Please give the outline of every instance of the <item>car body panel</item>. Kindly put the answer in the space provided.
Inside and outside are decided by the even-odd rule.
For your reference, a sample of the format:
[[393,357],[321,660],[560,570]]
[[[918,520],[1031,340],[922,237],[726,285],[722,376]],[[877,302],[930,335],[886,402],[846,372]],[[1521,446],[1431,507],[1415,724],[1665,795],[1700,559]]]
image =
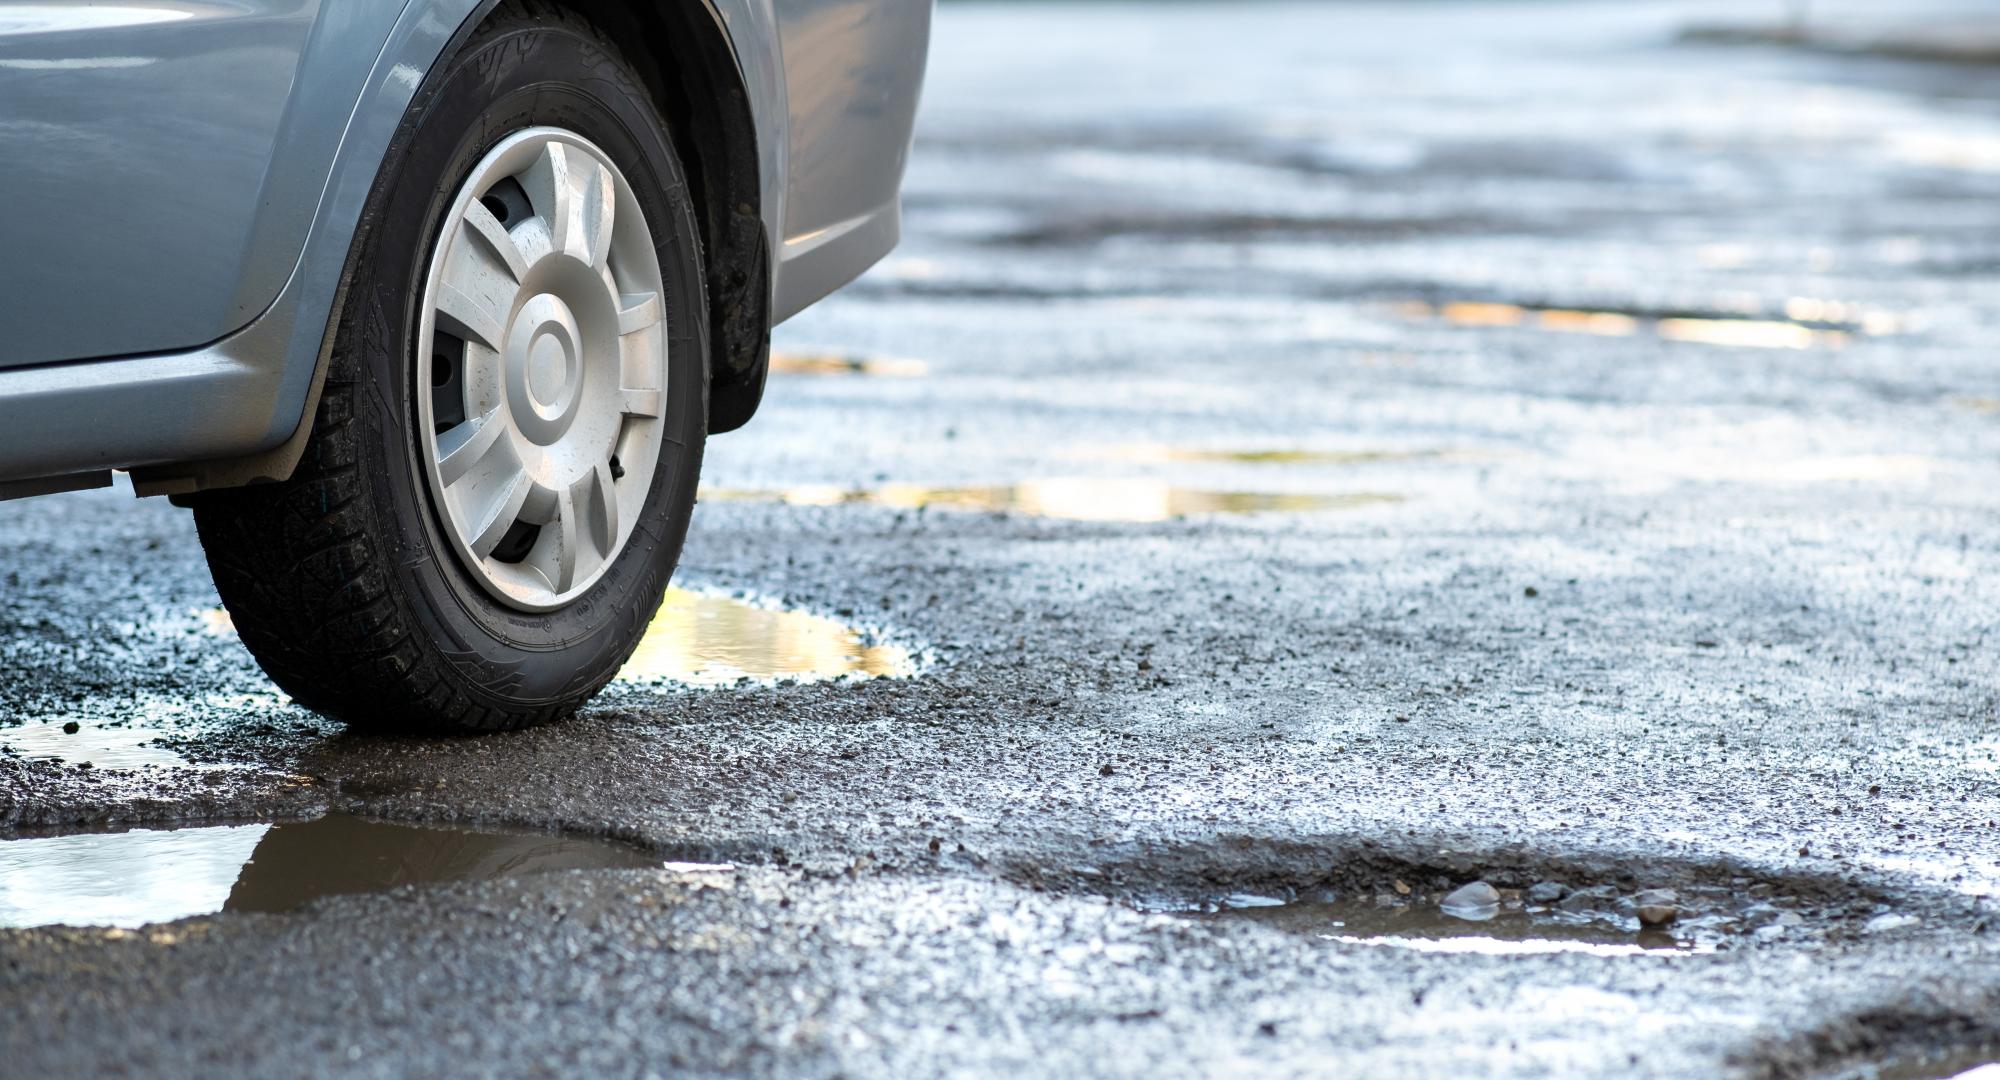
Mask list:
[[[271,449],[296,431],[305,413],[356,224],[390,140],[425,73],[476,6],[469,0],[415,0],[406,7],[389,9],[384,45],[370,52],[360,88],[329,121],[287,109],[298,130],[313,130],[327,162],[290,192],[306,198],[302,246],[280,244],[283,225],[264,225],[259,236],[268,245],[261,259],[243,258],[261,277],[247,273],[232,285],[239,297],[270,289],[273,297],[241,327],[208,345],[183,352],[0,368],[0,479],[204,460]],[[379,0],[338,0],[334,6],[375,4]]]
[[787,176],[775,318],[784,319],[852,277],[847,252],[868,250],[864,267],[896,244],[899,222],[898,193],[907,158],[928,43],[931,0],[781,0],[780,34],[788,91]]
[[[93,187],[50,164],[31,175],[42,191],[82,184],[62,198],[16,203],[46,208],[33,232],[0,223],[0,251],[75,261],[31,286],[35,258],[8,259],[0,312],[12,329],[35,325],[31,346],[0,345],[0,498],[8,482],[152,465],[143,493],[178,490],[171,466],[268,452],[300,434],[330,337],[350,245],[381,160],[421,80],[456,35],[468,31],[496,0],[139,0],[123,5],[0,4],[0,161],[52,153],[81,131],[103,142],[117,176]],[[728,38],[754,122],[765,233],[771,239],[773,317],[780,320],[858,274],[894,245],[900,184],[929,27],[929,0],[658,0],[703,5]],[[148,163],[142,179],[114,158],[118,138],[147,139],[132,123],[100,116],[136,84],[92,80],[143,68],[165,80],[142,116],[211,100],[185,89],[196,73],[233,96],[265,96],[253,106],[222,106],[230,122],[198,129]],[[160,204],[193,221],[134,225],[145,251],[113,251],[122,218],[105,209],[158,189]],[[825,181],[854,184],[856,196],[844,202],[791,179],[790,159],[803,153]],[[39,87],[33,109],[16,110],[7,77],[65,77]],[[90,234],[89,259],[58,246],[59,226]],[[64,67],[62,61],[116,56],[150,58],[127,67]],[[858,211],[835,223],[788,228],[794,204],[813,217]],[[821,47],[853,50],[855,64],[806,63]],[[888,20],[835,16],[843,4],[899,13]],[[216,63],[232,49],[250,49],[259,61],[246,69]],[[18,173],[0,168],[0,192],[26,198]],[[64,96],[72,92],[96,103],[63,120]],[[106,25],[59,24],[57,16],[93,11]],[[121,37],[181,25],[160,40]],[[219,165],[196,162],[202,147],[229,159]],[[72,359],[81,350],[135,355]],[[169,159],[187,164],[185,175],[159,167]],[[198,249],[199,269],[182,265]]]
[[[285,278],[254,262],[297,252],[305,231],[298,215],[270,201],[305,203],[308,218],[316,194],[271,173],[292,106],[309,110],[312,95],[295,85],[311,37],[325,38],[356,22],[349,10],[381,7],[385,0],[343,0],[321,20],[318,0],[148,0],[110,5],[0,3],[0,204],[16,209],[1,227],[0,295],[27,317],[9,318],[0,367],[189,347],[212,341],[245,324],[272,301]],[[350,105],[380,41],[345,67],[356,69],[345,95]],[[253,244],[258,218],[281,218]],[[322,52],[345,59],[354,51],[344,42]]]

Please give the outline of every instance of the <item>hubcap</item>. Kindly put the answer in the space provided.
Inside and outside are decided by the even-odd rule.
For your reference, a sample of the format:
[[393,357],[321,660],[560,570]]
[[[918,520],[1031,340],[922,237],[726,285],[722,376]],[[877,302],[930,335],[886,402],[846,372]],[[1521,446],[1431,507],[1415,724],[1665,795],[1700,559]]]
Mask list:
[[667,354],[663,281],[652,237],[628,181],[601,151],[575,133],[545,127],[520,131],[495,146],[472,171],[446,215],[428,267],[415,359],[421,454],[434,506],[459,558],[488,591],[507,605],[527,611],[552,611],[584,593],[609,568],[635,529],[664,442]]

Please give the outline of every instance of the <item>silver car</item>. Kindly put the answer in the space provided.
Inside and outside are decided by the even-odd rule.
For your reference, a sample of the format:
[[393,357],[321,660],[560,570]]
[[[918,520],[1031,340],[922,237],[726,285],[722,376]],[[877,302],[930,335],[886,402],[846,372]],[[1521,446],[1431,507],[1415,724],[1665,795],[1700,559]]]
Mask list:
[[770,327],[856,276],[897,242],[900,187],[927,47],[931,0],[146,0],[103,4],[0,2],[0,484],[0,499],[101,485],[128,469],[135,489],[191,508],[220,593],[243,640],[274,680],[300,703],[358,726],[404,732],[514,729],[564,716],[604,685],[631,653],[663,595],[688,528],[706,436],[744,425],[763,392]]

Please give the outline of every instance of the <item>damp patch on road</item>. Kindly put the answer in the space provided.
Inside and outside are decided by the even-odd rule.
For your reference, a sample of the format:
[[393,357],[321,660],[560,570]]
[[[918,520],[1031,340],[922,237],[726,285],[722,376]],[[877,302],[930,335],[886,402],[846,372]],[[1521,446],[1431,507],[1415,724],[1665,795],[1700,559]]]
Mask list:
[[1132,443],[1089,448],[1082,454],[1092,458],[1143,464],[1173,464],[1184,463],[1232,465],[1345,467],[1436,461],[1471,456],[1465,452],[1439,449],[1390,450],[1380,449],[1323,450],[1292,447],[1241,448],[1188,446],[1151,443]]
[[[1522,223],[1490,215],[1397,216],[1307,215],[1167,210],[1049,217],[1031,226],[1011,229],[985,238],[985,242],[1000,246],[1030,248],[1089,246],[1115,240],[1135,240],[1157,242],[1237,242],[1266,239],[1295,243],[1313,241],[1372,242],[1406,240],[1433,235],[1517,230]],[[1133,159],[1121,156],[1119,168],[1129,168]]]
[[1974,1047],[1911,1053],[1896,1057],[1859,1075],[1871,1076],[1875,1080],[2000,1080],[2000,1041]]
[[773,353],[770,358],[770,371],[775,374],[820,375],[855,375],[890,378],[919,378],[928,374],[929,368],[925,361],[898,357],[876,357],[827,353]]
[[1837,1077],[1849,1080],[2000,1080],[2000,1032],[1989,1009],[1972,1002],[1960,1008],[1913,994],[1906,1004],[1866,1008],[1822,1023],[1810,1030],[1773,1035],[1760,1049],[1744,1056],[1756,1064],[1755,1075]]
[[625,682],[665,681],[702,686],[717,686],[746,681],[822,681],[838,679],[907,677],[916,673],[918,660],[909,648],[875,640],[872,633],[825,616],[718,594],[671,588],[636,650],[617,678]]
[[660,859],[624,843],[537,832],[398,824],[334,813],[315,820],[62,835],[0,841],[0,928],[60,925],[128,928],[225,911],[286,912],[325,896],[382,891],[399,887],[489,880],[571,869],[672,868]]
[[1012,485],[944,487],[892,483],[872,488],[849,488],[832,485],[809,485],[780,489],[704,488],[699,498],[709,501],[777,502],[795,506],[869,505],[912,510],[935,508],[1020,513],[1035,516],[1105,523],[1151,523],[1198,515],[1320,512],[1387,505],[1405,501],[1402,495],[1375,492],[1315,493],[1196,489],[1158,480],[1109,477],[1079,477],[1027,481]]
[[1876,337],[1899,333],[1905,328],[1898,316],[1842,302],[1800,297],[1785,301],[1781,318],[1768,317],[1765,313],[1749,314],[1568,308],[1476,300],[1440,302],[1406,301],[1393,305],[1406,318],[1447,323],[1468,328],[1517,328],[1608,337],[1632,337],[1647,333],[1665,340],[1729,347],[1803,350],[1818,347],[1840,347],[1856,336]]

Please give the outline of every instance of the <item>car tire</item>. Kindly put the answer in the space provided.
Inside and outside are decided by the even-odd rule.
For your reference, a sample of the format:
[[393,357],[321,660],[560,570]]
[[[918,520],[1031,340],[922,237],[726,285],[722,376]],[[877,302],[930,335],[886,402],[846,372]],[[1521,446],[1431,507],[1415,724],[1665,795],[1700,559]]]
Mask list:
[[[513,1],[493,13],[421,86],[378,176],[354,251],[311,436],[295,474],[282,483],[207,494],[194,500],[195,520],[221,597],[242,640],[271,678],[300,704],[359,729],[409,734],[508,730],[564,718],[605,685],[632,653],[662,600],[689,525],[706,434],[708,343],[696,207],[663,116],[618,47],[572,13]],[[473,443],[470,414],[485,455],[454,471],[447,459]]]

